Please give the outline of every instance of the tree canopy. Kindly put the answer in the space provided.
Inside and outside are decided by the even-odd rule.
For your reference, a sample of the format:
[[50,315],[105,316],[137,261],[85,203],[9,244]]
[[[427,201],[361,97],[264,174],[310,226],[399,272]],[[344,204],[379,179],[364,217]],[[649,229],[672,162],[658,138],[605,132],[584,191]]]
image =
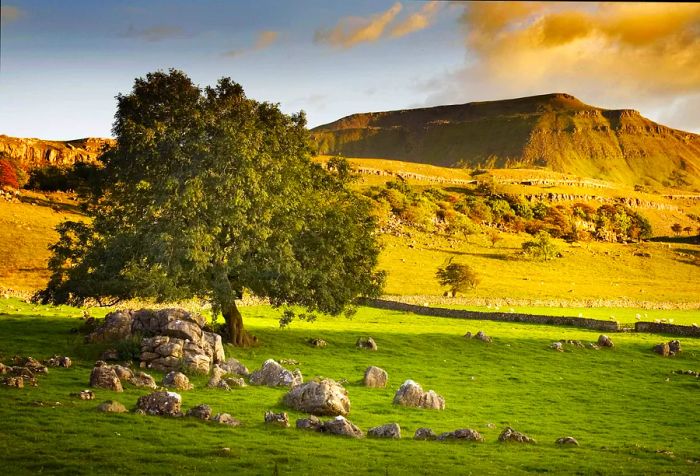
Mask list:
[[464,292],[477,287],[480,282],[479,278],[475,271],[469,266],[465,264],[455,263],[450,259],[443,266],[439,267],[436,273],[436,278],[441,285],[449,288],[451,296],[455,297],[457,292]]
[[250,343],[235,303],[246,288],[259,297],[269,298],[273,305],[298,304],[312,311],[340,314],[356,295],[376,295],[382,287],[383,273],[375,271],[379,250],[369,204],[349,189],[350,170],[342,160],[332,160],[327,169],[313,162],[304,112],[287,116],[274,104],[247,99],[240,85],[224,77],[214,87],[198,88],[183,72],[172,70],[137,79],[130,94],[118,95],[113,133],[118,145],[101,156],[104,163],[86,208],[91,222],[66,222],[59,227],[60,236],[49,264],[53,274],[47,288],[38,295],[43,301],[79,304],[90,298],[154,297],[161,301],[198,297],[212,299],[216,313],[221,311],[227,322],[231,340],[240,346]]

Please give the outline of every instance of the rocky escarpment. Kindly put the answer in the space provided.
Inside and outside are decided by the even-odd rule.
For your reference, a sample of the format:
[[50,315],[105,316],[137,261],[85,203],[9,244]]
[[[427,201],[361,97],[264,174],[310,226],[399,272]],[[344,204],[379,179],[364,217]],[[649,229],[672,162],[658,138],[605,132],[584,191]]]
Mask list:
[[105,148],[115,146],[115,141],[111,139],[97,138],[86,138],[67,141],[53,141],[30,138],[17,138],[4,135],[0,135],[0,154],[4,154],[17,160],[22,168],[28,171],[37,168],[49,165],[66,167],[78,162],[95,163]]

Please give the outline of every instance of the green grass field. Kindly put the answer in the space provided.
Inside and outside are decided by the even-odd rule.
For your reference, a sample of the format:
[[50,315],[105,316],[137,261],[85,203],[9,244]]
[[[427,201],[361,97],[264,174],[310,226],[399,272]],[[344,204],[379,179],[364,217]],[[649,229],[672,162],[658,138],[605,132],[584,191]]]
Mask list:
[[[0,459],[12,474],[191,474],[195,473],[294,474],[519,474],[548,472],[560,474],[697,474],[700,467],[700,379],[671,373],[680,369],[700,370],[700,339],[682,338],[683,353],[670,359],[652,354],[651,346],[670,337],[629,333],[611,335],[616,348],[597,351],[567,347],[564,353],[553,352],[547,345],[558,339],[596,340],[599,333],[573,328],[447,319],[362,308],[354,318],[323,318],[314,323],[294,322],[287,330],[278,328],[279,312],[264,306],[243,308],[246,325],[260,339],[260,347],[242,350],[227,347],[227,356],[237,357],[252,370],[268,358],[296,359],[306,380],[318,376],[346,379],[352,407],[349,419],[366,431],[369,427],[397,421],[403,429],[402,441],[368,439],[357,440],[264,426],[263,415],[266,410],[287,410],[279,403],[286,390],[252,386],[228,392],[205,388],[205,377],[193,377],[195,390],[182,392],[184,410],[205,402],[216,412],[229,412],[244,423],[240,428],[229,428],[196,420],[98,413],[95,407],[104,400],[117,399],[131,409],[144,391],[127,386],[121,395],[97,388],[95,401],[80,401],[68,395],[87,387],[90,370],[101,348],[82,344],[82,337],[69,331],[80,325],[81,309],[30,305],[15,299],[0,299],[0,359],[6,362],[15,354],[44,359],[55,353],[70,355],[76,363],[69,369],[53,369],[39,379],[39,387],[20,390],[0,386]],[[446,410],[434,411],[400,408],[391,404],[394,391],[408,377],[446,397]],[[485,436],[485,443],[448,443],[412,440],[413,431],[424,425],[440,432],[473,427]],[[375,364],[389,371],[388,389],[368,389],[359,384],[366,366]],[[498,434],[507,424],[535,438],[539,444],[531,446],[497,443]],[[355,349],[354,342],[360,335],[373,335],[380,349],[374,353]],[[461,337],[465,332],[482,330],[495,339],[491,345]],[[558,448],[553,440],[571,434],[582,444],[577,448]],[[319,336],[330,344],[324,349],[311,348],[304,341]],[[291,421],[304,415],[289,410]],[[92,309],[93,316],[105,313]]]

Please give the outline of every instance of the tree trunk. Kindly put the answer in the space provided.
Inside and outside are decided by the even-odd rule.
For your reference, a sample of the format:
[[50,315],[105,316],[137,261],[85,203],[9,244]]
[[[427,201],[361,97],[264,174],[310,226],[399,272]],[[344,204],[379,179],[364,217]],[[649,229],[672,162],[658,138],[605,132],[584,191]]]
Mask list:
[[245,331],[243,324],[242,316],[235,303],[233,300],[230,304],[222,309],[222,313],[228,328],[228,333],[229,343],[239,347],[249,347],[253,345],[257,342],[256,338]]

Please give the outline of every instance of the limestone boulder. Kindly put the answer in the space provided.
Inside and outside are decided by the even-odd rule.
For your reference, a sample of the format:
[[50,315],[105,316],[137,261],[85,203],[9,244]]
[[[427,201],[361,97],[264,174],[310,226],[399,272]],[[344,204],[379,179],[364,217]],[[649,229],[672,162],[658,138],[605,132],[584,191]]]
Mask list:
[[48,367],[55,367],[68,368],[72,366],[72,362],[70,358],[66,356],[55,355],[50,358],[44,361],[44,364]]
[[98,365],[94,367],[90,375],[89,386],[102,388],[118,392],[123,392],[123,388],[120,380],[116,373],[113,369],[102,362],[98,361]]
[[123,340],[131,337],[131,332],[133,317],[133,312],[128,310],[116,311],[110,313],[105,317],[104,322],[92,333],[85,338],[89,342],[107,342]]
[[178,417],[182,416],[181,407],[182,399],[180,395],[174,392],[154,392],[148,395],[143,396],[138,399],[137,404],[138,409],[142,410],[145,414],[152,415],[169,416]]
[[438,441],[453,440],[461,440],[470,441],[483,442],[484,440],[483,436],[477,431],[472,429],[460,429],[453,431],[440,434],[437,438]]
[[419,408],[443,410],[445,406],[444,398],[439,395],[432,390],[425,392],[419,384],[411,380],[406,380],[397,391],[394,397],[393,403],[399,405]]
[[600,335],[598,339],[597,344],[599,347],[606,347],[610,348],[614,347],[614,345],[611,339],[606,335]]
[[205,404],[201,404],[187,411],[186,415],[194,417],[203,420],[207,420],[211,419],[212,413],[211,407]]
[[417,440],[433,440],[437,438],[437,436],[432,429],[428,428],[419,428],[415,431],[414,435],[414,439]]
[[194,342],[200,342],[202,337],[202,329],[194,321],[180,319],[168,322],[163,332],[164,335]]
[[250,383],[254,385],[279,386],[286,386],[291,387],[302,384],[303,380],[301,373],[297,371],[291,372],[283,367],[273,359],[269,359],[263,363],[261,368],[250,375]]
[[231,374],[235,374],[240,376],[247,377],[250,375],[249,369],[235,358],[230,358],[223,362],[218,365],[226,372]]
[[315,380],[294,387],[284,396],[283,401],[284,404],[296,410],[316,415],[328,415],[332,416],[341,415],[347,415],[350,410],[350,403],[346,389],[342,385],[331,379],[322,379],[320,380]]
[[299,419],[296,422],[296,428],[301,429],[306,429],[314,431],[322,431],[323,424],[320,419],[313,415],[309,415],[309,418]]
[[232,426],[240,426],[241,422],[227,413],[221,413],[214,416],[211,420],[218,423],[227,425]]
[[184,373],[172,371],[164,376],[162,383],[163,387],[172,388],[178,390],[191,390],[193,387],[188,378]]
[[109,413],[127,413],[128,411],[124,405],[117,401],[110,400],[104,402],[97,407],[98,411]]
[[154,390],[158,387],[154,378],[148,374],[143,372],[138,372],[129,379],[130,384],[140,388],[149,388]]
[[222,338],[219,334],[208,332],[202,332],[202,345],[207,353],[207,355],[211,355],[211,361],[215,364],[223,363],[226,361]]
[[501,433],[497,439],[501,442],[506,442],[529,443],[536,443],[535,440],[520,432],[515,430],[510,427],[506,427]]
[[324,423],[321,432],[337,435],[346,436],[354,438],[360,438],[364,436],[363,432],[355,425],[344,417],[342,416],[338,416]]
[[579,446],[578,442],[575,438],[571,436],[570,436],[559,438],[554,442],[558,445],[562,445]]
[[367,350],[373,351],[377,351],[378,347],[376,343],[372,337],[360,337],[356,343],[356,347]]
[[289,421],[288,414],[285,412],[279,413],[275,413],[270,411],[266,411],[264,417],[264,423],[269,424],[280,426],[286,428],[290,426]]
[[668,342],[669,350],[671,352],[674,354],[677,354],[681,352],[681,344],[679,340],[672,340]]
[[119,365],[111,365],[111,367],[115,372],[115,373],[120,380],[121,381],[127,381],[133,377],[133,373],[129,368]]
[[369,366],[366,370],[364,375],[363,382],[366,387],[381,388],[385,388],[387,384],[388,380],[388,375],[386,371],[378,367],[374,366]]
[[670,354],[670,349],[668,344],[666,343],[662,343],[654,346],[653,351],[658,354],[664,357],[668,357]]
[[401,431],[400,427],[398,423],[389,423],[381,426],[370,428],[368,431],[368,436],[379,438],[384,438],[401,439]]

